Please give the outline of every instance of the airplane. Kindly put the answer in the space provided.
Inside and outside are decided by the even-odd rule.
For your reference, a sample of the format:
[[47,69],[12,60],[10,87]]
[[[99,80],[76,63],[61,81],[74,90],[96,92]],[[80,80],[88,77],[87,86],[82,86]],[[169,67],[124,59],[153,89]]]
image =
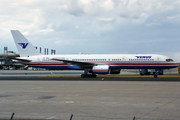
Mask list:
[[48,55],[44,55],[38,52],[28,40],[23,36],[19,30],[11,30],[12,35],[19,53],[20,57],[13,58],[21,62],[21,64],[28,66],[39,68],[43,68],[51,70],[84,70],[84,73],[80,76],[83,78],[93,77],[94,78],[99,74],[120,74],[121,69],[140,69],[140,74],[142,75],[146,75],[151,74],[151,70],[155,78],[157,78],[157,75],[163,75],[163,70],[166,69],[176,68],[179,65],[170,58],[166,56],[157,54],[76,54]]

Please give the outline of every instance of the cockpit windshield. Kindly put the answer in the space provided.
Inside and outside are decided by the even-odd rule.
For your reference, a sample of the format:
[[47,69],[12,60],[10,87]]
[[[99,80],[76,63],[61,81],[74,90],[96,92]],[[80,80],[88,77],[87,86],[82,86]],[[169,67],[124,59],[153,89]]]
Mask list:
[[173,61],[173,59],[166,59],[167,62]]

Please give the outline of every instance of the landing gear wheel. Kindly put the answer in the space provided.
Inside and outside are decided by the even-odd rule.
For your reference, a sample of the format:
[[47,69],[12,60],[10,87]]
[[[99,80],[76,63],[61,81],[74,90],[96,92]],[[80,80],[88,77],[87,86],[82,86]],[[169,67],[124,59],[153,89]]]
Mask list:
[[154,78],[157,78],[157,75],[155,73]]
[[91,78],[92,76],[92,74],[88,74],[88,78]]
[[85,74],[85,77],[88,78],[90,76],[87,74]]
[[96,74],[92,74],[92,77],[95,78],[98,76]]
[[156,71],[154,75],[154,78],[157,78],[158,72]]
[[85,74],[83,74],[82,73],[81,78],[85,78]]
[[96,78],[98,76],[95,74],[81,74],[81,78]]

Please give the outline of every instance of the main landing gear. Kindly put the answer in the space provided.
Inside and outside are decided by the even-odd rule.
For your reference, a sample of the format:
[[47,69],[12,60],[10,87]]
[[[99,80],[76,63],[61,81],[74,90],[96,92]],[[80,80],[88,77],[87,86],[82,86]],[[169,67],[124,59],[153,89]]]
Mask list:
[[157,78],[158,73],[157,70],[154,74],[154,78]]
[[[90,70],[87,68],[84,69],[84,74],[81,75],[81,78],[96,78],[98,76],[96,74],[91,71],[93,70]],[[89,75],[89,73],[90,73],[90,74]]]
[[94,74],[83,74],[82,73],[81,78],[96,78],[97,76],[97,75],[93,73]]

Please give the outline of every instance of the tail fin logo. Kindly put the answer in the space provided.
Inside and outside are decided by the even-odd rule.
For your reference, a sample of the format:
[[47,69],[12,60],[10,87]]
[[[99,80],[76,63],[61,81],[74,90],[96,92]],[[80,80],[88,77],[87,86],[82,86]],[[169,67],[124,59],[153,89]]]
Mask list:
[[28,43],[17,43],[24,49],[27,47]]

